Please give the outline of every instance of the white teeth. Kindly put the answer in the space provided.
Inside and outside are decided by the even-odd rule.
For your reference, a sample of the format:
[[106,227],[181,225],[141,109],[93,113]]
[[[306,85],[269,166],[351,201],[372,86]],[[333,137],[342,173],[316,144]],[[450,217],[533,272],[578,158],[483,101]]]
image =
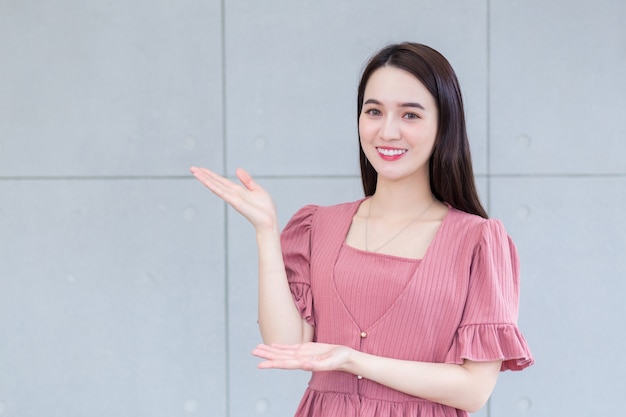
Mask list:
[[406,150],[396,149],[389,149],[377,148],[378,152],[386,156],[394,156],[402,154],[406,152]]

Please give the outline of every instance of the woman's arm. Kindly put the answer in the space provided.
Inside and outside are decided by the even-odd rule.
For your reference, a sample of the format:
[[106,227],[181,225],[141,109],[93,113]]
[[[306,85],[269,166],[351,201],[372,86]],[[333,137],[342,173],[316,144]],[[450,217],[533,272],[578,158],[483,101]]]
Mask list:
[[462,365],[408,361],[381,357],[354,350],[348,347],[318,343],[305,343],[296,345],[259,345],[252,354],[267,360],[259,364],[259,368],[301,369],[311,371],[344,371],[376,382],[396,390],[431,401],[471,412],[477,411],[485,404],[494,388],[500,369],[501,361],[485,362],[474,362],[466,360]]
[[345,366],[346,371],[374,381],[399,391],[435,402],[471,412],[476,412],[486,403],[494,388],[500,371],[501,361],[487,362],[474,362],[465,360],[463,365],[439,363],[417,362],[397,360],[365,354],[354,350],[351,359]]
[[264,343],[301,343],[313,340],[313,327],[302,318],[295,305],[288,283],[282,256],[282,252],[280,244],[280,233],[277,226],[271,229],[263,230],[257,230],[259,284],[258,293],[258,317],[260,330]]
[[259,265],[258,316],[261,334],[265,343],[300,343],[311,341],[313,337],[312,327],[301,318],[293,300],[286,276],[280,242],[280,234],[275,207],[270,195],[252,179],[244,169],[237,169],[236,174],[243,186],[237,184],[207,169],[192,167],[191,171],[198,180],[242,215],[255,227],[257,241]]

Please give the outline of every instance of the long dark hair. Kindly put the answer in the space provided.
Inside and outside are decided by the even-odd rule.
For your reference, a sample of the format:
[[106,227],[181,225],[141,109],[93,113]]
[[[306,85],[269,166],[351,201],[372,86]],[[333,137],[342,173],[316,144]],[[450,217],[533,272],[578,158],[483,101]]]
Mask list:
[[[391,66],[406,71],[416,77],[428,90],[433,96],[438,107],[438,125],[437,134],[429,164],[430,186],[432,192],[437,199],[457,209],[487,218],[487,214],[480,202],[476,189],[472,166],[462,98],[458,80],[450,64],[439,52],[425,45],[414,43],[400,43],[385,47],[372,57],[363,71],[358,90],[357,109],[357,123],[362,110],[365,88],[370,77],[376,70],[384,66]],[[376,189],[377,173],[367,159],[361,146],[359,137],[361,175],[365,196],[372,196]]]

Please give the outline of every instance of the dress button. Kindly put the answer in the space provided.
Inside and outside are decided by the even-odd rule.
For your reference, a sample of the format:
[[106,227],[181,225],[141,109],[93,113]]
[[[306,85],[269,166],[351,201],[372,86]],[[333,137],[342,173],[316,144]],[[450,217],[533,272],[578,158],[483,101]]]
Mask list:
[[361,380],[363,377],[361,375],[357,375],[357,379]]
[[363,338],[365,338],[367,335],[368,334],[364,331],[360,333],[360,337]]

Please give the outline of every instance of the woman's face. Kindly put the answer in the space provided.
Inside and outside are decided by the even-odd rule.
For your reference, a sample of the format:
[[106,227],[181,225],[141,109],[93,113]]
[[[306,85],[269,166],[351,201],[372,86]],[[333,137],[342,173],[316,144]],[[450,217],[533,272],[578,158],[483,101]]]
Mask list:
[[438,118],[437,107],[434,98],[422,83],[410,73],[392,66],[378,68],[370,77],[364,90],[363,105],[359,119],[359,130],[361,145],[366,156],[378,175],[378,179],[395,181],[428,175],[428,162],[432,152],[437,132]]

